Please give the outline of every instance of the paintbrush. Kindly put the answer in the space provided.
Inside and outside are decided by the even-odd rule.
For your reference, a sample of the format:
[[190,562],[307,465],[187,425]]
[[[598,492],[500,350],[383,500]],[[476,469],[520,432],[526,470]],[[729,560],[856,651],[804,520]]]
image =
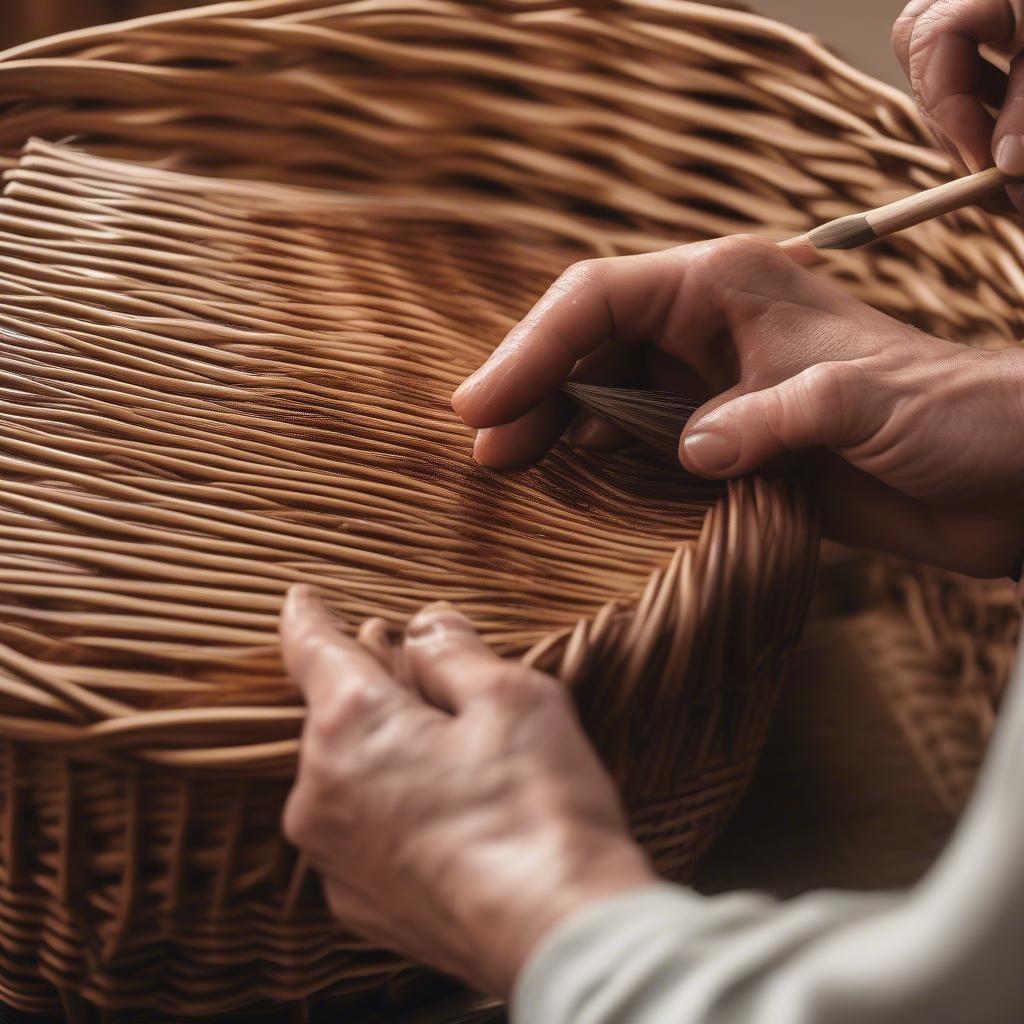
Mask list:
[[637,388],[614,388],[566,381],[561,389],[582,408],[615,424],[631,436],[643,442],[650,448],[677,459],[679,439],[688,420],[700,405],[678,394]]
[[[855,248],[934,218],[979,202],[1001,191],[1010,179],[996,168],[991,168],[915,194],[866,212],[844,216],[780,244],[799,263],[814,262],[817,251]],[[561,389],[583,408],[611,422],[657,451],[676,457],[680,435],[698,405],[678,395],[652,390],[613,388],[569,382]]]
[[824,224],[788,242],[783,246],[794,246],[806,240],[818,250],[852,249],[882,238],[929,220],[979,202],[1001,191],[1011,179],[993,167],[906,197],[889,204],[866,212],[844,216]]

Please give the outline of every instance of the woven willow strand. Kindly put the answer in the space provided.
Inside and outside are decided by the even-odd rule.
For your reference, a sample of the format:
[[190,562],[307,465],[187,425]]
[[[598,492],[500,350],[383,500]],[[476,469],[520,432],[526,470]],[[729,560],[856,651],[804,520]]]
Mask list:
[[[0,224],[34,223],[36,237],[0,241],[0,262],[10,276],[0,310],[6,325],[2,461],[9,479],[1,528],[9,541],[8,572],[17,573],[19,602],[5,609],[17,643],[0,656],[26,701],[51,705],[66,720],[53,739],[97,749],[126,748],[161,763],[202,764],[205,744],[223,736],[243,751],[205,751],[209,764],[248,767],[292,755],[301,716],[260,707],[296,699],[280,681],[275,651],[275,595],[296,579],[318,583],[352,621],[383,612],[398,622],[425,601],[443,595],[467,608],[491,643],[534,660],[553,657],[549,636],[567,636],[617,593],[627,598],[681,541],[696,540],[708,501],[659,469],[620,460],[617,475],[559,455],[526,475],[502,479],[471,467],[462,429],[447,410],[447,394],[488,348],[481,326],[502,332],[558,268],[557,247],[504,246],[516,270],[499,275],[515,287],[507,299],[492,287],[492,271],[473,272],[495,258],[495,242],[470,230],[445,240],[444,229],[416,230],[405,211],[395,231],[372,201],[373,227],[345,201],[343,230],[330,228],[331,200],[284,187],[261,189],[258,215],[239,203],[251,193],[156,171],[139,171],[34,142],[0,202]],[[586,656],[569,645],[559,670],[570,684],[580,676]],[[466,322],[470,296],[484,315]],[[614,612],[606,628],[621,632],[621,616]],[[48,647],[56,656],[24,660]],[[637,675],[631,686],[658,688]],[[96,670],[110,666],[112,685]],[[23,725],[38,739],[41,724]]]
[[[288,3],[260,0],[86,30],[9,50],[0,63],[0,92],[29,98],[0,123],[0,145],[14,154],[28,135],[89,140],[93,151],[266,180],[282,180],[485,209],[488,203],[534,224],[544,214],[572,222],[598,252],[641,251],[692,239],[754,229],[778,238],[937,184],[948,174],[946,159],[929,146],[908,98],[850,68],[801,32],[743,12],[676,0],[611,0],[593,8],[517,0],[479,5],[442,2]],[[833,261],[833,270],[862,298],[941,334],[1005,344],[1016,336],[1024,238],[1015,222],[972,210],[923,226],[873,252]],[[202,69],[181,66],[199,57],[212,66]]]
[[[283,589],[297,579],[317,583],[350,620],[382,612],[398,624],[423,602],[443,595],[467,610],[493,645],[556,674],[576,689],[588,727],[631,798],[636,833],[667,872],[686,872],[733,804],[753,766],[776,690],[782,652],[800,628],[817,542],[801,500],[782,483],[743,482],[721,495],[630,454],[595,462],[560,450],[528,473],[498,477],[471,464],[466,434],[446,406],[451,389],[578,249],[578,240],[476,217],[279,186],[232,185],[119,163],[35,141],[7,180],[1,204],[0,467],[8,483],[0,506],[0,731],[8,742],[5,809],[12,878],[22,861],[45,857],[46,906],[63,934],[100,935],[104,969],[81,976],[77,960],[43,927],[51,981],[111,1008],[126,1000],[134,949],[149,949],[141,908],[176,878],[203,878],[198,890],[163,903],[162,929],[184,945],[211,904],[216,910],[208,945],[183,951],[180,964],[150,982],[192,1014],[329,987],[351,991],[396,969],[390,957],[365,964],[361,946],[334,931],[301,863],[288,870],[277,822],[303,719],[295,691],[282,679],[274,629]],[[73,871],[82,890],[110,891],[111,911],[82,911],[60,881]],[[288,988],[261,964],[290,963],[314,942],[323,952]],[[60,824],[37,855],[25,829],[29,809]],[[223,973],[229,961],[238,977],[212,1001],[188,980]],[[41,926],[35,895],[8,911],[19,929]],[[226,781],[268,779],[258,798]],[[196,789],[187,780],[197,769],[217,774]]]

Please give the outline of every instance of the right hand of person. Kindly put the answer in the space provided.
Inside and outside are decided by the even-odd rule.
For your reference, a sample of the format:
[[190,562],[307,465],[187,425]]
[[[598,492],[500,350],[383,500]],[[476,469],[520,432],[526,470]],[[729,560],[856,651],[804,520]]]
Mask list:
[[826,532],[838,540],[885,550],[983,578],[1014,574],[1024,548],[1024,351],[981,351],[924,334],[861,303],[832,282],[797,265],[778,246],[757,238],[733,237],[643,255],[588,261],[570,268],[453,397],[455,412],[479,432],[474,452],[481,463],[502,469],[535,461],[562,433],[573,411],[557,388],[568,376],[613,384],[627,359],[654,355],[656,387],[694,372],[709,399],[691,419],[680,441],[679,458],[685,468],[702,477],[725,479],[752,472],[792,453],[823,452],[810,476],[819,493]]

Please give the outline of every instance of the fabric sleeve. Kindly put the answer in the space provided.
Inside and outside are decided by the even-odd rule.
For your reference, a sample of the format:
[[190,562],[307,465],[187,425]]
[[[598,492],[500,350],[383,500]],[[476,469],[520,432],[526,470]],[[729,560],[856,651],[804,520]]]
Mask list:
[[512,1006],[514,1024],[866,1024],[1017,1024],[1024,1019],[1024,819],[1024,689],[1019,666],[974,798],[952,842],[924,881],[908,893],[878,894],[818,892],[784,902],[750,892],[704,898],[685,888],[665,884],[638,889],[585,909],[555,928],[534,951],[517,984]]

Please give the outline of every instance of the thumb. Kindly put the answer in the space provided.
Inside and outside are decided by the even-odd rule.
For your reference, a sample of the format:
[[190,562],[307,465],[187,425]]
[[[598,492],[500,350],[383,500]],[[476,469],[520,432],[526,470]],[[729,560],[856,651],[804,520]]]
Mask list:
[[[993,151],[996,164],[1001,171],[1012,178],[1021,178],[1024,174],[1024,59],[1019,57],[1012,63],[1005,100],[998,117],[993,137]],[[1010,196],[1016,206],[1021,207],[1021,184],[1017,181],[1008,186]]]
[[861,370],[850,362],[834,362],[815,365],[771,388],[741,395],[703,415],[698,410],[681,438],[679,457],[684,468],[699,476],[713,478],[731,478],[751,472],[787,453],[815,448],[838,448],[860,441],[853,431],[865,421],[863,403],[870,400],[870,394],[860,384]]

